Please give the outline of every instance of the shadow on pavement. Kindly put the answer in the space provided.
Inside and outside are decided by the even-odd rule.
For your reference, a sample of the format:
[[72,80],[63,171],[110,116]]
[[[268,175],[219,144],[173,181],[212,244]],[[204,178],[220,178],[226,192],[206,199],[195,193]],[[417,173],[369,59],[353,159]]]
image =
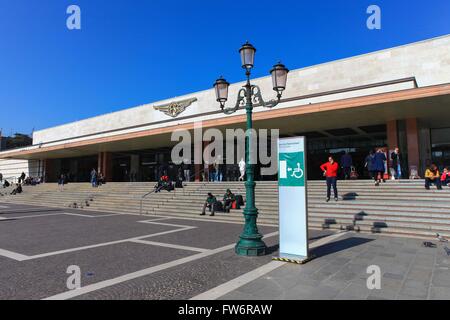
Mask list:
[[356,197],[359,196],[357,193],[353,192],[348,192],[350,193],[347,193],[342,196],[342,200],[356,200]]
[[266,254],[268,255],[278,252],[279,248],[279,245],[277,244],[272,246],[267,247]]
[[317,258],[321,257],[341,251],[360,245],[373,241],[373,239],[362,238],[358,237],[351,237],[344,239],[329,243],[313,249],[312,248],[311,253]]

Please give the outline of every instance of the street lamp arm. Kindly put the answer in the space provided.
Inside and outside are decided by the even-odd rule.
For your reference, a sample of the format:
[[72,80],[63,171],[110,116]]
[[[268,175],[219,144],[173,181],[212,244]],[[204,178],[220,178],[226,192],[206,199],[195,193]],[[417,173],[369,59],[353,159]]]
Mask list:
[[228,115],[234,113],[240,109],[241,106],[242,108],[245,104],[246,96],[246,91],[245,87],[243,88],[241,88],[238,93],[236,102],[235,107],[231,108],[222,108],[223,113]]
[[273,99],[267,102],[265,102],[263,98],[261,93],[261,89],[256,85],[252,85],[252,97],[253,103],[263,106],[263,107],[272,108],[279,104],[281,99],[281,95],[279,92],[277,95],[277,99]]

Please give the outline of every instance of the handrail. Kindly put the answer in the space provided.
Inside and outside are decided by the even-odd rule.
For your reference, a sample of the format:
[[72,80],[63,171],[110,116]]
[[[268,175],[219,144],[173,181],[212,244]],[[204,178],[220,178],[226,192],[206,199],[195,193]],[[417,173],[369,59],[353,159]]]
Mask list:
[[140,215],[142,215],[142,212],[143,202],[146,197],[155,192],[155,189],[147,193],[142,196],[141,195],[140,206]]
[[5,180],[7,180],[11,183],[18,183],[15,181],[18,181],[18,178],[16,176],[6,177],[3,176],[2,181],[3,182]]
[[[155,189],[147,193],[142,196],[141,195],[140,204],[140,215],[142,215],[143,202],[146,197],[153,193],[155,193]],[[197,173],[196,173],[195,172],[189,176],[190,181],[193,176],[194,178]],[[202,174],[200,173],[204,172],[204,168],[198,172],[198,174]],[[183,196],[184,194],[184,186],[183,188]]]

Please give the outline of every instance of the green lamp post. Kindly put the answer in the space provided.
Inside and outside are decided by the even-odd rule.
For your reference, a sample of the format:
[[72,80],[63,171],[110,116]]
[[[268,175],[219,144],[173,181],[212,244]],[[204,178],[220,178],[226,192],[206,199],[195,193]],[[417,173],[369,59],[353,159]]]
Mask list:
[[251,161],[253,155],[250,154],[251,150],[251,137],[253,124],[252,121],[252,112],[254,104],[270,108],[274,107],[280,102],[282,94],[286,87],[287,77],[289,70],[281,63],[276,64],[270,72],[272,79],[273,88],[277,93],[277,99],[265,102],[262,97],[261,91],[259,87],[250,83],[251,70],[254,65],[254,58],[256,50],[251,44],[247,42],[240,48],[239,52],[241,57],[242,67],[246,70],[247,83],[239,90],[236,103],[233,108],[225,108],[225,104],[228,99],[228,88],[230,84],[222,77],[217,80],[214,85],[217,100],[220,104],[221,110],[226,114],[231,114],[241,109],[245,108],[247,117],[246,124],[247,129],[245,143],[245,152],[246,170],[247,178],[245,182],[246,194],[246,204],[243,212],[245,219],[245,226],[235,247],[236,254],[247,256],[256,256],[265,255],[266,251],[266,244],[262,241],[263,235],[258,231],[257,222],[258,211],[255,205],[255,193],[254,166]]

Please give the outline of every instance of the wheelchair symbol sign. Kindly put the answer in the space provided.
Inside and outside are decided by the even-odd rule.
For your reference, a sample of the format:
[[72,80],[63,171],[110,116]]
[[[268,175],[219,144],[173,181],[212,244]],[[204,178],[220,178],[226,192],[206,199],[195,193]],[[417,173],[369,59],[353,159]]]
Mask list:
[[288,171],[293,173],[289,176],[296,178],[297,179],[301,179],[303,177],[304,173],[300,166],[300,164],[301,163],[297,162],[297,168],[287,168],[287,172]]
[[305,186],[304,152],[295,152],[293,153],[279,153],[279,166],[278,168],[279,172],[279,186]]

